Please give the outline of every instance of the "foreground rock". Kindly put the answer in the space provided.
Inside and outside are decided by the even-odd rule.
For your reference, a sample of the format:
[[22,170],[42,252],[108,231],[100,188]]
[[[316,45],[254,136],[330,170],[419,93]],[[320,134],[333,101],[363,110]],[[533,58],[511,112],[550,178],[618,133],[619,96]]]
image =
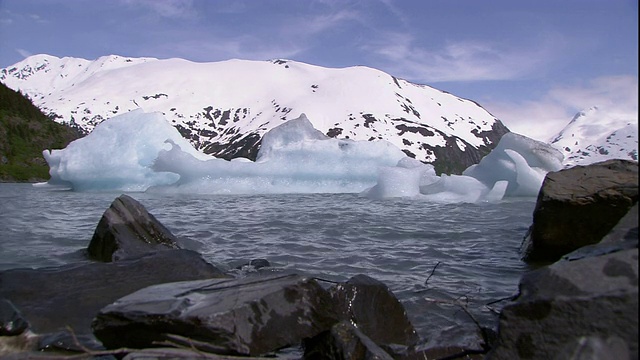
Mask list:
[[523,260],[533,262],[550,262],[558,260],[564,255],[583,246],[597,243],[610,231],[638,200],[638,162],[624,160],[610,160],[586,166],[579,166],[547,174],[539,194],[533,217],[533,222],[523,244]]
[[39,333],[57,332],[69,326],[78,334],[91,333],[90,323],[99,310],[121,297],[148,286],[168,282],[226,277],[223,273],[203,260],[199,254],[189,250],[171,250],[150,254],[137,259],[125,260],[113,263],[93,263],[75,264],[55,268],[33,269],[14,269],[0,272],[0,298],[6,298],[12,302],[29,322],[33,331]]
[[520,284],[520,295],[516,302],[504,307],[500,316],[498,345],[490,354],[489,359],[539,359],[572,358],[571,354],[580,353],[584,348],[593,350],[602,344],[608,346],[600,349],[609,357],[596,357],[610,359],[638,358],[638,248],[592,257],[587,257],[573,261],[561,261],[524,275]]
[[222,280],[218,279],[157,285],[139,291],[123,298],[101,310],[93,324],[94,333],[107,348],[130,347],[135,348],[154,347],[159,342],[177,343],[188,347],[193,346],[204,351],[221,354],[233,354],[254,356],[270,352],[286,346],[299,344],[304,338],[312,337],[331,328],[337,321],[337,316],[333,308],[330,295],[314,280],[296,274]]
[[95,260],[109,262],[120,259],[137,257],[152,251],[160,250],[175,249],[179,248],[176,237],[137,201],[127,195],[121,195],[113,201],[110,207],[105,211],[96,228],[88,248],[88,255]]
[[393,358],[373,341],[352,324],[346,321],[335,324],[329,331],[324,332],[305,343],[305,349],[304,360],[336,360],[349,359],[356,360],[360,359],[383,360],[392,360]]
[[332,298],[336,305],[337,310],[341,318],[353,324],[377,344],[390,344],[413,345],[419,340],[416,330],[409,320],[404,307],[386,285],[379,281],[365,275],[356,275],[347,281],[334,287],[330,290]]

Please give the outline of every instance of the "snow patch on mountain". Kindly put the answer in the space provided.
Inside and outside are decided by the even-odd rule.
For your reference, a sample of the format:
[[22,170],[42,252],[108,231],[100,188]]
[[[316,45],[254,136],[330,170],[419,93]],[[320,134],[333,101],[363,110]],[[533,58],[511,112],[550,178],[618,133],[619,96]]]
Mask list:
[[550,140],[550,144],[562,152],[565,158],[564,163],[566,167],[578,165],[585,165],[610,159],[628,159],[638,161],[638,115],[606,110],[595,106],[587,110],[577,113],[567,126]]
[[36,55],[0,71],[0,80],[9,87],[27,94],[35,104],[60,122],[72,124],[87,132],[106,119],[139,108],[147,112],[160,111],[198,151],[228,159],[239,157],[255,158],[263,135],[271,129],[305,112],[315,128],[329,137],[357,140],[387,140],[410,156],[424,162],[441,162],[440,167],[445,170],[456,168],[460,171],[479,160],[491,150],[508,130],[502,123],[475,102],[423,85],[414,84],[369,67],[326,68],[288,60],[254,61],[238,60],[204,63],[197,63],[181,59],[130,58],[117,56],[105,56],[93,61],[81,59]]

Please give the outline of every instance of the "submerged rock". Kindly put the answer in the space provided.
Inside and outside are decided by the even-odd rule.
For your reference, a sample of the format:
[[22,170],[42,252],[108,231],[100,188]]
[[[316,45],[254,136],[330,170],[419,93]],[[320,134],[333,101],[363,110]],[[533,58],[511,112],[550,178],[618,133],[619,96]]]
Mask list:
[[[638,248],[570,261],[561,261],[526,274],[522,278],[520,284],[520,294],[516,301],[504,307],[500,316],[498,344],[489,355],[488,359],[553,359],[560,354],[576,350],[578,346],[587,346],[584,339],[598,338],[606,342],[613,337],[621,339],[623,347],[618,340],[611,344],[613,352],[620,353],[628,352],[632,358],[638,358]],[[596,346],[597,341],[588,346]]]
[[415,329],[408,318],[406,311],[404,307],[386,285],[379,281],[365,275],[356,275],[346,282],[333,287],[330,291],[338,312],[341,318],[350,322],[377,344],[393,344],[412,345],[416,343],[419,338]]
[[620,220],[638,200],[638,163],[626,160],[609,160],[602,162],[548,173],[540,190],[533,216],[533,222],[523,244],[523,260],[528,261],[551,262],[583,246],[598,243]]
[[257,276],[240,279],[221,279],[171,283],[149,287],[122,298],[101,310],[93,323],[94,333],[107,348],[129,347],[134,348],[152,347],[155,343],[168,341],[220,354],[259,355],[287,346],[299,344],[304,338],[309,338],[329,329],[338,320],[329,295],[315,280],[295,274],[270,276]]
[[91,333],[90,323],[100,309],[123,296],[150,285],[168,282],[227,277],[223,273],[208,263],[198,254],[189,250],[170,250],[150,254],[136,259],[124,260],[112,263],[91,263],[75,264],[58,267],[37,269],[13,269],[0,272],[0,296],[10,300],[30,323],[33,331],[39,333],[57,332],[70,326],[76,334]]
[[96,228],[88,248],[88,255],[95,260],[107,262],[139,256],[149,252],[157,250],[178,249],[177,238],[136,200],[127,195],[121,195],[113,201],[110,207],[105,211]]

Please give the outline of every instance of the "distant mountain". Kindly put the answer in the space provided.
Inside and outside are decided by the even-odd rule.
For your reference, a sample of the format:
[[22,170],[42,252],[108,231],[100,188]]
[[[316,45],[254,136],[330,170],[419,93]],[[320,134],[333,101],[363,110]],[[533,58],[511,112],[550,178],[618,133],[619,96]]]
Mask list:
[[509,131],[501,122],[476,103],[424,85],[418,85],[368,67],[326,68],[288,60],[256,61],[233,60],[208,63],[196,63],[180,59],[127,58],[118,56],[106,56],[93,61],[75,58],[61,58],[45,55],[36,55],[0,71],[0,81],[29,95],[37,106],[59,122],[77,126],[87,133],[105,119],[136,108],[161,112],[199,151],[228,159],[239,157],[255,159],[262,136],[271,128],[305,113],[316,128],[328,136],[358,140],[384,139],[399,147],[408,155],[424,162],[433,163],[438,172],[459,173],[470,165],[476,163],[496,146],[501,136]]
[[46,148],[63,148],[71,141],[81,136],[77,131],[64,125],[53,122],[48,118],[28,99],[21,94],[0,83],[0,181],[41,181],[49,178],[49,168],[42,155],[42,150]]
[[550,144],[562,152],[565,157],[564,166],[585,165],[613,158],[628,159],[638,161],[638,115],[613,112],[595,107],[576,114],[566,127],[551,139]]

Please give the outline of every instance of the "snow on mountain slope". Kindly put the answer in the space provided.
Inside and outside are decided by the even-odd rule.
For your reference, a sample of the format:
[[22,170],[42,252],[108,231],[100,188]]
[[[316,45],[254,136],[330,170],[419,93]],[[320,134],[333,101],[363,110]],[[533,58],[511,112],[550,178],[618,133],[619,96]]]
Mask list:
[[493,148],[508,129],[498,120],[476,103],[427,86],[414,84],[374,69],[365,67],[326,68],[288,60],[256,61],[234,60],[206,63],[196,63],[181,59],[128,58],[108,55],[93,61],[81,59],[36,55],[0,71],[0,80],[9,87],[29,95],[36,105],[59,121],[77,125],[88,132],[105,119],[138,108],[148,112],[159,111],[200,151],[228,159],[236,157],[256,158],[262,135],[275,126],[305,113],[316,128],[328,136],[358,140],[384,139],[399,147],[408,155],[424,162],[431,162],[442,172],[458,172],[477,162]]
[[567,125],[564,129],[551,139],[550,143],[565,155],[564,166],[585,165],[614,158],[627,159],[638,161],[638,114],[627,114],[608,111],[597,107],[593,107],[585,111],[579,112]]

